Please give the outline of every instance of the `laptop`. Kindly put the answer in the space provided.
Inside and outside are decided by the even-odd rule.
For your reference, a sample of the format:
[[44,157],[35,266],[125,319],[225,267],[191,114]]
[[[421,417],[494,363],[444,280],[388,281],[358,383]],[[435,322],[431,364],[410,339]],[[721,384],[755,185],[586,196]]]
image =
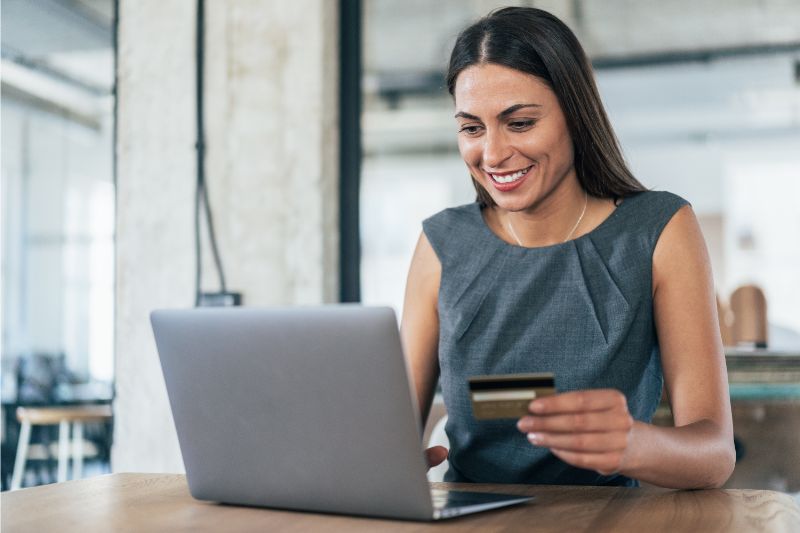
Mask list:
[[153,311],[151,319],[191,494],[199,500],[284,509],[417,520],[437,520],[522,503],[534,498],[503,494],[432,490],[427,480],[417,404],[398,334],[396,317],[392,309],[346,305],[260,309],[252,308],[208,308]]

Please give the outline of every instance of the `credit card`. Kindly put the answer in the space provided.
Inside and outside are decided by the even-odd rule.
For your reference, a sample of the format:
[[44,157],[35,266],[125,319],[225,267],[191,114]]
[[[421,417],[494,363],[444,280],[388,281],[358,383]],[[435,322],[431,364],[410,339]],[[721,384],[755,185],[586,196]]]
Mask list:
[[554,377],[553,373],[523,373],[516,374],[475,376],[468,378],[474,418],[478,420],[513,418],[519,418],[528,414],[528,406],[532,400],[539,397],[552,395],[556,393]]

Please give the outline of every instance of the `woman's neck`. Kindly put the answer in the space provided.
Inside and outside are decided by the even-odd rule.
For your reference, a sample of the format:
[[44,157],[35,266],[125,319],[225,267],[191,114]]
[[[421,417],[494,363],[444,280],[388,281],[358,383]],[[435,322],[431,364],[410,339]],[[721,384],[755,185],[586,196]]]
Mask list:
[[511,243],[527,247],[538,247],[561,243],[580,234],[581,225],[590,209],[591,200],[575,178],[563,183],[540,201],[522,210],[512,212],[498,207],[494,208],[497,225],[501,226],[504,234]]

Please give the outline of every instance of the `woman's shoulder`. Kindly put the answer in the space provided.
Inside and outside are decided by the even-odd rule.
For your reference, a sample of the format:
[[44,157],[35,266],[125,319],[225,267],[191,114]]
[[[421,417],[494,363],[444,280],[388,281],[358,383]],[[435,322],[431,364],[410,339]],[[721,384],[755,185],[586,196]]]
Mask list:
[[646,190],[624,197],[616,209],[609,217],[592,235],[592,243],[602,248],[612,249],[621,247],[628,248],[644,248],[651,252],[668,222],[683,207],[690,204],[687,200],[676,194],[665,191]]
[[678,195],[668,191],[650,190],[638,192],[624,198],[622,204],[628,203],[628,207],[631,207],[633,211],[653,212],[653,210],[659,211],[676,211],[685,205],[690,204],[687,200]]
[[476,226],[480,216],[480,205],[476,202],[467,204],[446,208],[423,220],[423,229],[430,240],[431,236],[430,233],[435,233],[448,232],[455,229],[464,228],[464,226]]
[[[480,233],[480,225],[482,221],[479,204],[475,202],[468,204],[447,208],[425,219],[422,224],[424,234],[441,260],[445,256],[458,255],[458,249],[463,247],[467,241],[474,240]],[[469,235],[470,239],[452,239],[454,234],[464,237]]]
[[643,232],[657,238],[665,226],[678,210],[685,206],[690,205],[688,201],[680,196],[671,192],[665,191],[648,190],[633,194],[624,198],[618,208],[617,218],[622,226],[628,229]]

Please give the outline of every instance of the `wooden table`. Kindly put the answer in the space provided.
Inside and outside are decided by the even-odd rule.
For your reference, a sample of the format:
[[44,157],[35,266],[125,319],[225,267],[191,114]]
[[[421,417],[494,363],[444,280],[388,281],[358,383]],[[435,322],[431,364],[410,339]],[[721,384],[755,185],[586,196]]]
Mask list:
[[115,474],[2,493],[2,530],[12,532],[206,531],[468,531],[615,531],[657,532],[698,531],[788,532],[800,530],[800,509],[791,497],[782,493],[760,490],[714,490],[680,491],[655,488],[639,488],[515,485],[468,485],[433,483],[436,487],[505,492],[537,496],[536,501],[527,504],[433,523],[412,522],[240,507],[196,501],[190,497],[184,475],[150,474]]

